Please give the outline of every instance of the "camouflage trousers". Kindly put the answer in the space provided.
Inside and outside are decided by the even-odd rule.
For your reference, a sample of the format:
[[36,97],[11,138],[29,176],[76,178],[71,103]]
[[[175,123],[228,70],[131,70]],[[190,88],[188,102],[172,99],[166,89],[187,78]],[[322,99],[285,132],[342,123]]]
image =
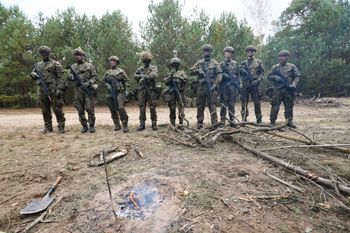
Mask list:
[[204,119],[204,112],[206,105],[209,109],[210,113],[211,124],[213,124],[217,122],[217,113],[216,109],[217,91],[214,91],[210,92],[206,86],[202,84],[197,90],[196,95],[197,115],[197,125],[199,126],[203,125]]
[[140,113],[139,117],[140,123],[145,123],[146,119],[146,109],[147,103],[149,106],[152,123],[157,121],[157,117],[156,106],[157,105],[156,101],[155,97],[156,98],[155,92],[152,90],[151,89],[149,94],[146,89],[140,89],[138,92],[138,97]]
[[220,102],[221,106],[220,113],[221,122],[225,122],[227,114],[228,111],[229,118],[232,122],[234,119],[235,111],[236,95],[236,91],[231,87],[225,85],[220,88]]
[[286,119],[291,122],[293,119],[294,96],[294,95],[289,92],[286,88],[282,88],[280,89],[274,88],[273,93],[271,104],[270,121],[274,123],[277,119],[281,103],[283,102],[285,111],[285,115],[284,113]]
[[52,116],[51,107],[55,115],[59,128],[64,128],[65,124],[65,120],[63,109],[63,97],[56,97],[55,93],[50,91],[50,95],[51,101],[49,100],[48,96],[42,92],[41,91],[39,96],[42,112],[45,128],[52,128]]
[[179,124],[183,124],[184,116],[185,118],[184,110],[185,106],[184,105],[184,93],[182,92],[180,92],[181,97],[181,101],[180,99],[175,91],[174,91],[170,93],[170,99],[168,103],[169,110],[170,112],[169,116],[170,120],[171,123],[175,124],[176,118],[176,105],[178,108],[178,114]]
[[[82,125],[86,125],[88,121],[90,126],[94,126],[95,124],[94,100],[95,99],[91,97],[85,92],[80,88],[76,88],[74,92],[74,98],[73,103],[74,101],[74,107],[75,107],[77,111],[79,116],[79,120]],[[85,111],[87,112],[88,116],[88,120],[87,120],[85,115]]]
[[120,119],[123,123],[127,123],[128,121],[128,117],[127,113],[125,109],[125,101],[124,94],[120,92],[121,93],[117,93],[116,96],[115,103],[113,103],[113,98],[109,97],[107,100],[109,109],[111,113],[111,117],[114,123],[114,125],[119,126],[120,126]]
[[249,114],[248,107],[249,99],[250,95],[254,103],[254,107],[256,119],[262,119],[261,104],[261,97],[260,90],[258,86],[254,86],[248,87],[244,86],[242,87],[241,96],[241,101],[242,107],[241,112],[242,120],[245,121],[246,121]]

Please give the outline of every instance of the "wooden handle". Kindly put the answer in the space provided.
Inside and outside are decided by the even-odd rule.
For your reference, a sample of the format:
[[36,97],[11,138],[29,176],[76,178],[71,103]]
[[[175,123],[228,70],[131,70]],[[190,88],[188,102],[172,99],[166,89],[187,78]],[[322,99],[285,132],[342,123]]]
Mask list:
[[62,179],[62,176],[58,176],[53,186],[53,189],[56,189],[57,185],[58,186]]

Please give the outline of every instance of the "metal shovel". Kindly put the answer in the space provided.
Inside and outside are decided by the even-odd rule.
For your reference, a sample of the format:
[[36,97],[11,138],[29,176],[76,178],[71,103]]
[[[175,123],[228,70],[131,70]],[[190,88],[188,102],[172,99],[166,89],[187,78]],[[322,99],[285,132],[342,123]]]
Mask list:
[[60,175],[56,180],[52,187],[51,187],[42,199],[35,199],[30,202],[25,208],[20,211],[20,214],[23,215],[38,213],[45,210],[53,201],[55,198],[53,195],[53,194],[60,182],[61,182],[62,178]]

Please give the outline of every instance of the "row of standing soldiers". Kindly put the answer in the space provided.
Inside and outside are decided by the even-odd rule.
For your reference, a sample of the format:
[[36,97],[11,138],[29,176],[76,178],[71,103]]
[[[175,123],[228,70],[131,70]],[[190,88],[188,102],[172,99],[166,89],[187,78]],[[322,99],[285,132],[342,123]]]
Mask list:
[[[234,49],[228,46],[224,50],[225,60],[220,64],[211,57],[213,49],[211,45],[206,44],[202,47],[203,58],[197,61],[190,70],[190,75],[197,75],[197,80],[191,83],[191,88],[194,92],[196,98],[197,114],[197,128],[202,128],[204,124],[204,111],[206,106],[209,108],[211,124],[218,124],[217,110],[217,98],[220,97],[220,125],[225,125],[226,121],[233,125],[235,121],[235,104],[239,93],[241,99],[242,107],[241,111],[242,121],[247,121],[249,96],[253,100],[257,124],[262,123],[260,83],[264,75],[264,67],[262,61],[255,58],[256,49],[252,46],[246,47],[247,59],[239,65],[234,59]],[[45,126],[43,133],[53,132],[51,107],[55,114],[58,124],[58,133],[64,133],[65,119],[62,108],[64,94],[67,84],[62,65],[50,57],[51,49],[46,46],[40,46],[39,51],[43,61],[37,63],[30,75],[40,87],[40,100]],[[95,125],[94,98],[98,89],[97,80],[97,72],[93,65],[85,60],[85,52],[80,48],[76,48],[73,52],[76,63],[67,67],[71,72],[67,79],[74,82],[74,105],[78,113],[80,122],[82,126],[81,132],[95,132]],[[273,87],[269,88],[267,93],[271,99],[270,125],[274,126],[278,115],[280,104],[284,103],[286,120],[289,127],[295,127],[293,120],[293,111],[294,97],[300,74],[296,66],[288,62],[290,55],[289,51],[284,50],[279,53],[279,63],[273,66],[267,80],[273,82]],[[118,67],[120,61],[118,57],[112,55],[109,59],[110,69],[105,72],[103,82],[107,89],[106,95],[113,122],[116,130],[122,130],[128,133],[128,115],[125,109],[125,105],[128,95],[129,80],[125,71]],[[139,85],[136,91],[140,109],[138,132],[145,129],[146,115],[146,106],[149,105],[153,131],[157,129],[157,116],[156,107],[159,94],[156,84],[158,73],[157,67],[151,64],[153,55],[146,51],[141,54],[142,66],[137,69],[134,76]],[[171,124],[175,126],[176,116],[176,106],[178,109],[179,127],[183,127],[186,120],[184,111],[185,99],[184,91],[188,80],[184,71],[180,70],[181,60],[176,57],[170,60],[170,71],[163,81],[167,87],[163,95],[169,106]],[[84,115],[87,111],[88,118]]]

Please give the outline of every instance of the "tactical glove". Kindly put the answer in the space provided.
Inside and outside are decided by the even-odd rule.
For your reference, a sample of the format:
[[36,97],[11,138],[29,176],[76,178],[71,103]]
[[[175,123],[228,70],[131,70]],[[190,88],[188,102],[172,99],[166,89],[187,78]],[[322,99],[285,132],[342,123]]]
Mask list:
[[33,71],[33,73],[32,71],[30,75],[33,80],[37,80],[38,79],[38,75]]
[[204,78],[205,76],[205,74],[203,70],[199,70],[198,73],[200,77]]
[[67,78],[68,80],[73,81],[74,81],[74,77],[73,74],[69,74]]
[[85,82],[82,84],[82,88],[84,88],[84,89],[89,87],[90,85],[90,83],[89,82]]

